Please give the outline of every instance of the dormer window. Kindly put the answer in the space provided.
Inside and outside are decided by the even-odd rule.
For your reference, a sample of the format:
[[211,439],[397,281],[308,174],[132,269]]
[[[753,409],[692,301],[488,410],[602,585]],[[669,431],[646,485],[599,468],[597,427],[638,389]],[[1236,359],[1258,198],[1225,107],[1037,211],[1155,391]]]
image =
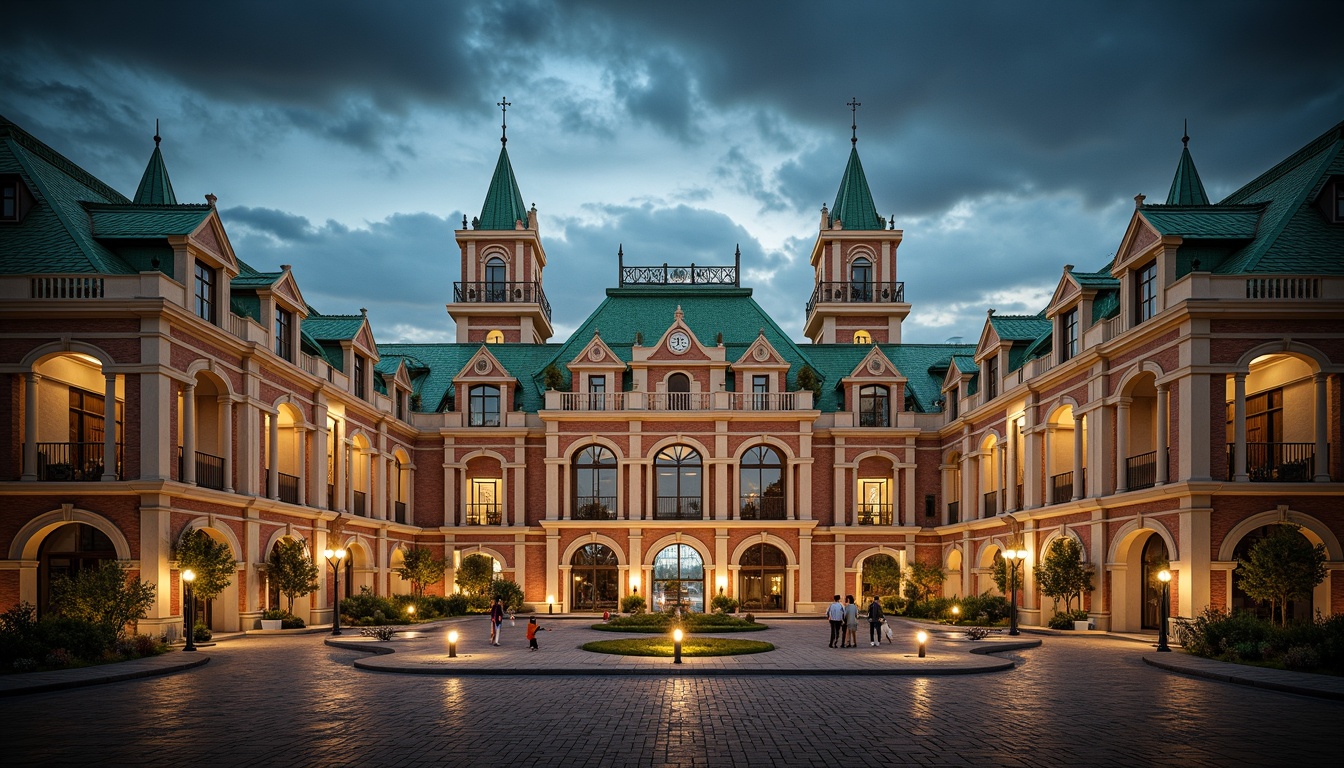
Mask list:
[[1078,309],[1074,308],[1063,314],[1060,319],[1061,335],[1062,342],[1060,352],[1060,362],[1065,362],[1077,356],[1078,352],[1079,338]]
[[292,338],[293,314],[277,306],[275,316],[275,353],[285,361],[293,362],[293,347]]
[[960,401],[959,387],[955,387],[947,393],[947,410],[949,417],[949,421],[956,420],[959,416],[959,399]]
[[859,394],[859,427],[886,427],[890,425],[889,414],[889,392],[886,386],[870,385],[861,388]]
[[17,178],[10,177],[0,179],[0,221],[9,222],[17,222],[19,218],[19,182]]
[[501,394],[499,387],[491,385],[478,385],[470,388],[469,393],[469,426],[478,427],[496,427],[500,425]]
[[216,308],[218,300],[217,271],[198,261],[195,264],[195,315],[212,323],[216,323]]
[[853,335],[853,344],[872,344],[872,337],[870,333],[865,330],[856,330]]
[[354,354],[354,374],[353,378],[354,394],[362,399],[367,399],[367,381],[366,362],[364,357],[358,354]]
[[1136,270],[1134,274],[1135,282],[1135,323],[1141,323],[1151,318],[1157,313],[1157,262],[1154,260]]
[[997,354],[986,359],[985,374],[986,380],[985,385],[986,403],[998,396],[998,377],[999,370],[998,359]]

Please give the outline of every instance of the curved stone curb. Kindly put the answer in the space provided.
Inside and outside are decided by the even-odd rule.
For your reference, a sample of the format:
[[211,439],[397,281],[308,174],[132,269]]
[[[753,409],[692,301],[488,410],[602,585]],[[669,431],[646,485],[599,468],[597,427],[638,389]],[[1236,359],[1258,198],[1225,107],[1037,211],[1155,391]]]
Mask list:
[[677,667],[669,661],[656,664],[646,662],[630,665],[609,664],[565,667],[538,667],[494,664],[487,666],[471,663],[453,664],[394,659],[395,648],[377,641],[347,641],[329,638],[324,642],[328,646],[372,654],[371,658],[355,659],[351,664],[361,670],[400,674],[448,676],[772,676],[946,676],[1006,671],[1015,668],[1016,662],[1006,659],[986,659],[984,655],[1040,647],[1041,640],[989,642],[967,649],[967,653],[975,656],[958,665],[920,666],[921,662],[911,662],[907,665],[872,668],[746,666],[724,667],[706,665],[719,657],[706,657],[704,661],[688,658],[687,663]]
[[1322,681],[1326,686],[1292,683],[1300,674],[1260,668],[1243,668],[1238,665],[1212,660],[1200,659],[1198,664],[1178,663],[1174,660],[1169,661],[1165,658],[1144,655],[1142,660],[1148,665],[1171,672],[1229,683],[1319,698],[1344,701],[1344,681],[1329,687],[1330,680]]
[[[171,674],[201,666],[209,662],[210,656],[202,654],[189,655],[171,651],[167,654],[106,665],[65,670],[29,673],[40,678],[21,679],[22,675],[0,677],[0,697],[14,696],[76,688]],[[131,668],[123,665],[136,665]]]

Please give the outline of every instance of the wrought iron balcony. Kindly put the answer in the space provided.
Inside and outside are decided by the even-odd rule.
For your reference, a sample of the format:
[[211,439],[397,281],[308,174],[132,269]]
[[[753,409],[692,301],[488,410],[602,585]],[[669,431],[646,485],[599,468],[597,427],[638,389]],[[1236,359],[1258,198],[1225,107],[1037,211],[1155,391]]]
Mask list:
[[539,282],[504,282],[483,281],[479,282],[454,282],[454,303],[532,303],[539,304],[547,320],[551,320],[552,310]]
[[616,520],[616,497],[590,496],[580,496],[575,499],[575,504],[572,515],[573,519],[582,520]]
[[904,303],[904,283],[899,281],[887,282],[853,282],[849,281],[833,282],[827,281],[818,284],[806,306],[806,314],[810,316],[817,305],[821,303]]
[[[195,482],[197,486],[220,490],[224,489],[224,458],[199,451],[195,451]],[[179,445],[179,478],[183,477],[183,448]]]
[[703,518],[700,502],[698,498],[671,496],[665,497],[661,496],[656,498],[655,519],[666,520],[699,520]]
[[[42,481],[100,481],[104,472],[104,442],[41,442],[37,443],[38,459],[38,479]],[[120,457],[121,445],[117,444],[116,476],[121,477]]]
[[864,503],[858,508],[857,521],[858,525],[875,525],[888,526],[893,524],[894,514],[894,504],[886,504]]
[[983,494],[984,508],[984,516],[987,518],[999,514],[998,499],[998,491],[991,491]]
[[356,490],[352,492],[353,496],[353,506],[352,513],[358,516],[368,516],[367,503],[367,497],[364,491]]
[[787,520],[786,499],[782,496],[762,496],[758,494],[750,494],[741,496],[739,517],[743,520]]
[[[1246,470],[1251,482],[1309,482],[1314,479],[1316,465],[1315,444],[1303,442],[1247,442]],[[1235,443],[1227,443],[1228,477],[1235,475]]]
[[466,503],[466,525],[501,525],[503,520],[503,507],[499,503],[490,502],[486,503]]
[[1152,487],[1156,484],[1157,452],[1154,451],[1126,458],[1126,481],[1128,490],[1138,490]]
[[394,501],[394,522],[401,524],[404,524],[408,522],[407,513],[407,504],[403,501]]

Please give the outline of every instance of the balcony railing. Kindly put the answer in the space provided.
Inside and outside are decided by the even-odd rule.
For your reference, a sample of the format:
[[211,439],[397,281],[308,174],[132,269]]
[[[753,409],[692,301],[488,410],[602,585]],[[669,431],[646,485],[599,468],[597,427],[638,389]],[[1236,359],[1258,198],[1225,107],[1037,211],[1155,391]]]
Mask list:
[[279,500],[292,504],[299,504],[299,477],[280,472],[278,476],[278,494]]
[[701,392],[696,393],[666,392],[648,393],[648,410],[658,410],[662,411],[675,410],[710,410],[714,407],[712,393]]
[[822,282],[818,284],[806,306],[806,314],[810,315],[819,303],[904,303],[904,282],[843,282]]
[[983,494],[984,510],[984,517],[991,517],[999,514],[998,503],[998,491],[991,491]]
[[888,526],[893,524],[894,514],[894,504],[880,504],[866,503],[861,505],[857,511],[857,525],[875,525]]
[[394,501],[394,522],[401,524],[407,523],[407,504],[403,501]]
[[552,314],[550,305],[539,282],[454,282],[454,303],[538,303],[549,322]]
[[[68,481],[100,481],[104,471],[104,455],[105,443],[100,442],[41,442],[37,443],[38,459],[37,475],[39,480],[59,482]],[[121,478],[121,445],[117,444],[117,456],[116,475]]]
[[701,503],[698,498],[678,497],[679,496],[667,497],[661,496],[656,498],[655,519],[670,520],[699,520],[703,518]]
[[872,410],[864,411],[860,410],[858,417],[859,427],[891,427],[889,415],[885,410]]
[[779,393],[730,393],[729,407],[734,410],[761,411],[786,411],[795,409],[796,393],[790,392],[781,392]]
[[572,411],[613,411],[624,410],[626,406],[625,393],[561,393],[561,410]]
[[489,503],[466,503],[466,525],[501,525],[503,518],[503,508],[500,504],[493,502]]
[[105,297],[103,278],[83,275],[63,275],[61,276],[44,276],[31,278],[31,298],[38,299],[100,299]]
[[353,505],[352,514],[359,516],[367,516],[367,497],[365,492],[357,490],[353,492]]
[[1246,279],[1246,299],[1313,299],[1322,298],[1320,278],[1296,277],[1260,277]]
[[1153,487],[1156,483],[1157,451],[1150,452],[1126,458],[1126,481],[1128,490],[1138,490]]
[[684,410],[785,411],[812,408],[812,393],[808,391],[759,393],[722,391],[689,393],[667,392],[633,392],[591,393],[547,392],[546,408],[567,411]]
[[740,497],[739,518],[743,520],[784,520],[788,518],[786,506],[786,499],[782,496],[765,496],[748,494]]
[[1066,503],[1072,500],[1074,483],[1073,478],[1073,472],[1069,471],[1051,476],[1051,504],[1061,504]]
[[948,524],[954,524],[960,522],[959,501],[948,502],[947,506]]
[[[1251,482],[1311,482],[1316,474],[1315,443],[1293,442],[1247,442],[1246,446],[1247,454],[1246,469]],[[1235,474],[1235,442],[1227,445],[1229,477]]]
[[[224,490],[224,461],[222,457],[212,455],[199,451],[195,451],[195,482],[196,486],[220,490]],[[183,448],[179,445],[179,479],[183,477]]]
[[575,500],[572,517],[578,520],[616,520],[616,496],[579,496]]
[[1023,482],[1017,482],[1015,490],[1015,509],[1025,509],[1024,490]]

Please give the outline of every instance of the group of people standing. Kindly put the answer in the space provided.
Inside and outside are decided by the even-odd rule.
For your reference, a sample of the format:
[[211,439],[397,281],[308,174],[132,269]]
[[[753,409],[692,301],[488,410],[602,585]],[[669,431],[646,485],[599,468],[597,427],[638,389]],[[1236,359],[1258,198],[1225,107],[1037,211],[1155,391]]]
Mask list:
[[[502,626],[506,612],[501,599],[496,597],[490,611],[491,630],[490,643],[495,646],[499,646],[502,632]],[[529,651],[535,651],[539,649],[537,635],[538,631],[548,631],[543,627],[538,625],[536,617],[532,616],[529,620],[526,630],[526,637],[529,643]],[[515,615],[509,613],[509,618],[512,624]]]
[[[859,619],[859,609],[852,594],[846,595],[843,603],[840,594],[835,594],[833,603],[826,609],[831,631],[829,647],[836,648],[857,647],[857,642]],[[874,596],[866,611],[870,632],[870,646],[874,647],[879,646],[884,636],[885,617],[878,598]],[[885,632],[889,644],[891,640],[890,632]]]

